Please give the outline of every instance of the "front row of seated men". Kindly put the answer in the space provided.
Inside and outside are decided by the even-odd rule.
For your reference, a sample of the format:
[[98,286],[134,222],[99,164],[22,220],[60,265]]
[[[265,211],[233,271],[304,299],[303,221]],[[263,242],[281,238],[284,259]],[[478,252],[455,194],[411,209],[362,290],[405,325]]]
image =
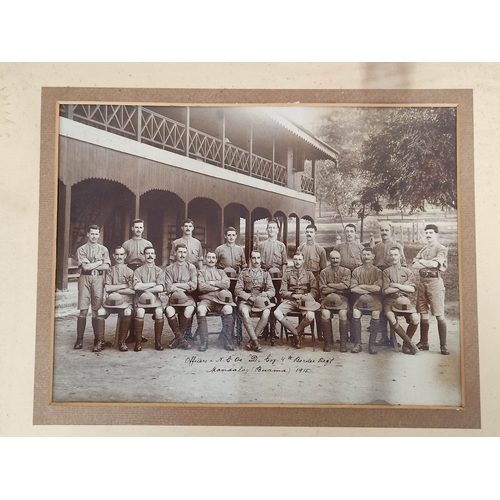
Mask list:
[[[260,251],[252,251],[250,267],[241,269],[233,292],[239,303],[237,307],[243,324],[250,338],[247,348],[258,352],[262,350],[258,339],[271,318],[271,310],[275,307],[274,316],[293,336],[293,345],[300,349],[302,333],[315,319],[315,313],[320,312],[325,352],[330,352],[333,344],[331,314],[339,314],[340,352],[346,352],[350,318],[351,334],[354,345],[351,353],[361,352],[361,314],[371,314],[369,345],[369,354],[376,354],[375,341],[380,329],[380,313],[384,312],[392,328],[403,340],[403,352],[416,355],[418,348],[411,340],[418,326],[419,317],[407,296],[416,290],[411,270],[401,266],[400,248],[394,247],[389,252],[392,265],[383,271],[373,265],[374,253],[370,247],[362,251],[362,265],[352,271],[340,265],[340,252],[333,250],[330,254],[330,265],[320,272],[319,281],[311,271],[304,269],[304,255],[298,250],[293,257],[293,267],[285,272],[282,279],[278,302],[269,270],[262,268]],[[216,267],[217,255],[213,252],[207,252],[205,266],[200,270],[187,261],[187,246],[182,242],[175,246],[175,260],[164,271],[155,265],[156,253],[152,246],[144,248],[145,263],[133,271],[125,263],[126,251],[121,245],[114,250],[115,265],[111,267],[107,249],[97,243],[100,228],[91,225],[86,244],[79,248],[79,260],[83,271],[79,279],[79,315],[77,325],[77,339],[74,348],[81,350],[88,306],[92,306],[92,322],[94,330],[94,353],[104,349],[104,321],[112,313],[119,313],[118,348],[127,352],[126,337],[132,321],[135,331],[135,352],[141,351],[145,315],[150,312],[154,318],[155,349],[161,351],[163,347],[161,342],[165,315],[174,336],[168,347],[187,349],[191,347],[188,341],[193,317],[196,310],[200,336],[200,352],[208,349],[208,328],[206,315],[210,312],[222,314],[222,331],[220,337],[226,350],[234,350],[232,338],[234,320],[233,309],[236,305],[229,290],[230,282],[226,272]],[[287,317],[292,312],[301,314],[299,323],[296,328]],[[398,314],[404,316],[409,324],[406,333],[397,321]],[[158,295],[165,291],[169,298],[165,311]],[[259,319],[254,328],[252,320],[256,315]],[[108,295],[104,302],[104,289]]]

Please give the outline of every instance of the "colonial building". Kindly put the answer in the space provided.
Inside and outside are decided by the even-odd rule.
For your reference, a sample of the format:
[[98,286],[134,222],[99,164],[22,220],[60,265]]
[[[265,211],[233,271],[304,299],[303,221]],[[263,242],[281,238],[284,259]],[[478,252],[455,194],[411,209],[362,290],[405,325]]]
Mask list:
[[102,243],[110,249],[129,238],[131,222],[134,218],[144,218],[146,230],[143,236],[154,244],[157,255],[157,264],[163,266],[167,263],[172,241],[180,236],[182,219],[191,218],[195,223],[195,235],[207,251],[224,242],[223,233],[225,226],[235,226],[241,235],[238,243],[245,246],[247,258],[256,241],[256,222],[275,217],[281,222],[280,237],[284,242],[294,232],[297,246],[299,242],[299,226],[301,218],[313,221],[315,210],[315,161],[321,159],[338,160],[338,152],[273,109],[261,107],[172,107],[90,104],[62,104],[60,108],[59,138],[57,276],[57,289],[68,288],[68,263],[75,254],[76,248],[85,242],[88,225],[100,225]]

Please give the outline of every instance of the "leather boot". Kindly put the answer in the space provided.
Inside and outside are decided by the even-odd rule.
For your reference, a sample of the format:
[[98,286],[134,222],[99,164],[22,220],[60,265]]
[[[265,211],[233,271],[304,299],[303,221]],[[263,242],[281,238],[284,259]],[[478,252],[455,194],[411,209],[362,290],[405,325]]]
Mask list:
[[380,330],[380,320],[377,320],[372,318],[370,322],[369,346],[369,354],[377,354],[377,349],[376,351],[375,345],[376,339]]
[[361,340],[361,322],[360,318],[353,318],[351,324],[351,335],[353,336],[354,344],[353,348],[351,349],[351,353],[358,353],[362,351]]
[[128,343],[135,343],[136,337],[135,339],[134,321],[131,321],[129,332],[130,332],[125,342]]
[[[409,339],[412,340],[413,337],[418,327],[418,324],[414,324],[410,323],[407,328],[406,333]],[[405,340],[403,343],[402,352],[406,354],[411,354],[411,351],[410,346]]]
[[437,321],[438,325],[438,330],[440,342],[440,346],[441,354],[444,355],[448,355],[450,354],[447,348],[446,342],[447,338],[447,326],[446,321],[443,319]]
[[170,344],[170,349],[174,349],[179,346],[182,349],[190,349],[192,344],[189,344],[185,338],[185,334],[189,331],[193,322],[193,318],[186,318],[183,313],[179,313],[179,321],[177,331],[173,333],[175,333],[175,338]]
[[421,350],[429,350],[428,337],[429,327],[429,323],[428,319],[421,319],[420,326],[420,340],[417,344],[418,348]]
[[321,309],[315,312],[315,320],[316,326],[317,338],[320,342],[325,340],[323,326],[322,322]]
[[332,348],[333,340],[333,335],[331,323],[330,319],[326,319],[326,320],[322,318],[321,323],[324,338],[324,342],[323,351],[326,352],[331,352]]
[[381,338],[379,341],[375,342],[375,346],[390,346],[391,342],[388,335],[388,330],[387,323],[388,321],[386,315],[383,313],[381,313],[380,318],[380,326]]
[[86,325],[86,317],[84,316],[78,316],[77,321],[77,338],[76,342],[74,346],[74,349],[82,349],[83,345],[83,341],[84,333]]
[[410,337],[408,336],[399,323],[395,323],[397,324],[392,326],[394,330],[403,340],[409,347],[411,354],[417,354],[419,351],[419,347],[413,343]]
[[[261,338],[259,336],[264,330],[269,320],[267,319],[265,319],[261,316],[259,319],[255,328],[255,331],[257,338]],[[273,337],[271,333],[271,335],[271,340]]]
[[339,320],[339,324],[340,346],[340,352],[347,352],[347,348],[348,328],[348,320]]
[[203,352],[208,349],[208,329],[207,320],[206,316],[197,316],[198,326],[198,333],[200,337],[200,345],[197,351]]
[[163,317],[160,319],[155,319],[154,330],[155,328],[155,349],[159,351],[163,351],[164,349],[161,344],[161,340],[163,329],[164,324],[164,320]]
[[134,329],[136,337],[134,349],[135,352],[139,352],[142,351],[141,340],[142,342],[142,334],[144,326],[144,318],[140,318],[136,317],[134,319]]
[[222,320],[222,331],[224,342],[224,349],[228,351],[234,351],[234,348],[232,340],[233,324],[233,318],[232,313],[228,315],[223,315]]
[[254,350],[256,352],[262,351],[262,348],[257,338],[256,332],[253,326],[252,322],[250,318],[245,318],[245,316],[242,316],[242,321],[248,333],[250,338],[250,342],[245,347],[250,350]]
[[283,317],[283,318],[280,322],[287,330],[291,332],[294,338],[293,343],[293,344],[296,348],[300,348],[301,347],[301,343],[299,334],[297,330],[292,324],[286,317]]
[[104,318],[100,317],[92,317],[92,325],[94,332],[94,346],[91,352],[99,352],[104,349],[104,330],[105,322]]
[[127,316],[123,315],[125,316],[121,316],[120,321],[119,333],[118,342],[118,347],[120,351],[124,352],[128,350],[126,343],[126,337],[130,327],[132,323],[132,315]]

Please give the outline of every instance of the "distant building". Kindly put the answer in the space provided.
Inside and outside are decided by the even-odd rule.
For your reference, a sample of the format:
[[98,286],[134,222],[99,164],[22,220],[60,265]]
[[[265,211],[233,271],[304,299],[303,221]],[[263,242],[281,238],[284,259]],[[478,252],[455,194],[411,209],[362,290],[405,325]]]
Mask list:
[[[86,230],[91,223],[101,226],[102,243],[111,250],[130,237],[131,221],[135,218],[144,218],[146,229],[144,236],[155,245],[158,266],[167,264],[172,241],[181,235],[180,223],[188,217],[195,221],[195,234],[206,250],[213,249],[224,241],[223,235],[224,227],[233,226],[239,230],[248,258],[254,239],[255,221],[273,217],[281,221],[281,238],[287,242],[289,217],[296,217],[296,240],[298,246],[300,219],[313,220],[315,209],[315,161],[321,159],[338,160],[338,152],[274,110],[258,107],[162,107],[92,104],[61,104],[60,109],[59,138],[57,273],[57,289],[67,288],[69,258],[75,255],[76,248],[86,241]],[[309,176],[303,171],[306,160],[313,162]]]

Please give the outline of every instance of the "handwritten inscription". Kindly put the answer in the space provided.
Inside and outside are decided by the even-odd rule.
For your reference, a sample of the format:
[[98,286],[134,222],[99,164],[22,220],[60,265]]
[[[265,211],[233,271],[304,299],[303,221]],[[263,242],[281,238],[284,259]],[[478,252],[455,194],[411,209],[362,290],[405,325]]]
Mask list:
[[291,373],[309,374],[314,372],[314,368],[323,367],[333,364],[334,357],[326,357],[322,356],[318,358],[305,355],[296,355],[276,356],[272,354],[255,354],[251,354],[222,356],[218,355],[212,358],[196,355],[192,355],[185,358],[185,362],[189,367],[198,366],[206,367],[204,371],[208,373],[237,373],[241,374],[256,373],[274,373],[287,375]]

